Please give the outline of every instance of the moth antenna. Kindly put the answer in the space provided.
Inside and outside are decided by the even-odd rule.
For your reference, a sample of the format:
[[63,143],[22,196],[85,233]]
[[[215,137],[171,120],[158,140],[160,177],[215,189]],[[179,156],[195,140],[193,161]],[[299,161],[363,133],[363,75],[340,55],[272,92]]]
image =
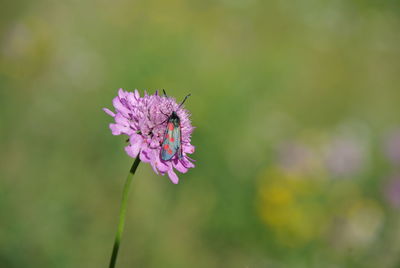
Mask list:
[[187,98],[191,96],[191,94],[189,94],[186,96],[185,97],[179,106],[178,109],[182,106],[187,99]]
[[163,89],[164,96],[167,97],[169,96],[167,95],[165,89]]

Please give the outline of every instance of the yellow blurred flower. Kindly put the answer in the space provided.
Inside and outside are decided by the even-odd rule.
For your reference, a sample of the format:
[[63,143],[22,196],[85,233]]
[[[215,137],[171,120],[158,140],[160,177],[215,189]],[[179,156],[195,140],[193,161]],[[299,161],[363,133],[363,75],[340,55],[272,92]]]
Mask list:
[[278,241],[287,246],[298,246],[309,242],[319,237],[326,228],[327,224],[327,216],[323,204],[324,197],[322,189],[325,184],[326,180],[318,178],[306,177],[304,173],[298,173],[288,172],[278,168],[271,168],[261,175],[259,179],[258,205],[258,210],[261,218],[274,232],[277,236]]
[[366,249],[373,244],[383,226],[384,213],[380,205],[374,200],[364,198],[360,196],[355,196],[353,200],[349,200],[348,204],[342,207],[338,214],[335,217],[336,225],[332,226],[331,241],[332,245],[340,251],[357,250],[362,250]]

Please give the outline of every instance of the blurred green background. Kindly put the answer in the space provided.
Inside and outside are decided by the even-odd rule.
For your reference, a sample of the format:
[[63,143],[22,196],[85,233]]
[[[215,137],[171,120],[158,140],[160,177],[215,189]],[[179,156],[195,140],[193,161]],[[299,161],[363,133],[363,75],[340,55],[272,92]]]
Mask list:
[[125,138],[112,136],[108,126],[112,119],[102,111],[102,107],[112,108],[111,101],[119,88],[152,92],[163,87],[180,101],[189,92],[193,94],[186,104],[196,128],[191,141],[196,147],[196,168],[180,176],[180,183],[174,186],[166,176],[157,176],[148,164],[140,165],[132,186],[125,231],[118,261],[120,267],[399,267],[400,263],[400,2],[392,0],[276,1],[246,0],[194,1],[172,0],[127,1],[58,1],[2,1],[0,19],[0,267],[107,267],[116,229],[120,198],[125,177],[133,161],[124,153]]

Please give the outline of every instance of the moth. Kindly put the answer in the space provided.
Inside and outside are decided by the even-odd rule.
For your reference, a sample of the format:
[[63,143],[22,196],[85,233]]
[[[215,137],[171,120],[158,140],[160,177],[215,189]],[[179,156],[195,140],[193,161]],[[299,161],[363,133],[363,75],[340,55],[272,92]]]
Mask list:
[[[171,160],[177,153],[180,160],[182,157],[182,145],[181,130],[180,119],[175,110],[169,116],[167,120],[167,126],[165,132],[161,150],[161,159],[165,161]],[[183,105],[186,100],[191,94],[188,94],[181,103],[178,108],[178,109]],[[165,97],[167,97],[165,90],[163,90]]]

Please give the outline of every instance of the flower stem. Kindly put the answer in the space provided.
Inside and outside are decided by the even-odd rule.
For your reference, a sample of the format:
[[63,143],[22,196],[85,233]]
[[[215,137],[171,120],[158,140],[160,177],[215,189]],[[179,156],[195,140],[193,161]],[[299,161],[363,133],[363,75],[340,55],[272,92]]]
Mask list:
[[135,160],[126,179],[126,180],[123,191],[120,210],[118,227],[116,235],[111,258],[109,268],[114,268],[115,266],[118,254],[119,247],[122,235],[124,229],[124,225],[126,212],[126,208],[129,191],[130,186],[133,177],[140,162],[140,160],[139,155]]

